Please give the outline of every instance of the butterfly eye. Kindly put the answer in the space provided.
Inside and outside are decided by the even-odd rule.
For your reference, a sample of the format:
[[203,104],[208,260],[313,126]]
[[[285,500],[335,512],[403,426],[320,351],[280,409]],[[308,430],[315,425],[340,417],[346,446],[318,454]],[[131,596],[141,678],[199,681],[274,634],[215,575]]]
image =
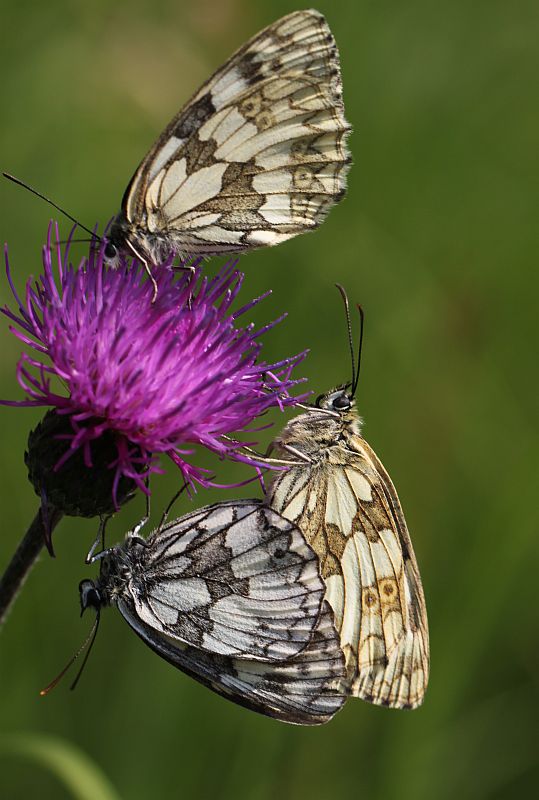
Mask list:
[[101,596],[92,580],[83,580],[79,585],[81,613],[90,607],[99,610],[103,603],[102,602]]
[[104,251],[104,255],[106,259],[114,259],[118,252],[117,248],[112,242],[107,242]]
[[351,408],[351,402],[349,397],[344,393],[337,395],[333,401],[333,407],[337,410],[347,410]]

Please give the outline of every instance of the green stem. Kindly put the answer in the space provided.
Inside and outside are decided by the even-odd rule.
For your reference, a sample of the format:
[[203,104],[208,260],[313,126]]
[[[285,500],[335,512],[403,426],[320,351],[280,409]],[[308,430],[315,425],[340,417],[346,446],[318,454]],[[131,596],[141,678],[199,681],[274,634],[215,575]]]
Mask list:
[[[3,624],[16,597],[28,575],[36,562],[45,544],[45,532],[41,508],[36,515],[28,530],[19,545],[0,581],[0,626]],[[49,508],[49,524],[51,533],[62,517],[62,513],[53,508]]]

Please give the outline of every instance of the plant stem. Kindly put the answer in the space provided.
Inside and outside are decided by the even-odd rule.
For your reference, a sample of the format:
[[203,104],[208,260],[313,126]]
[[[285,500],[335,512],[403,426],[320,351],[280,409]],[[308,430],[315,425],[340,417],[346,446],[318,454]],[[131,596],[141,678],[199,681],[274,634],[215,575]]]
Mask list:
[[[0,581],[0,626],[3,624],[14,601],[23,584],[38,558],[41,551],[46,543],[46,535],[41,508],[36,515],[28,530],[19,545]],[[48,512],[49,536],[62,517],[61,512],[49,507]]]

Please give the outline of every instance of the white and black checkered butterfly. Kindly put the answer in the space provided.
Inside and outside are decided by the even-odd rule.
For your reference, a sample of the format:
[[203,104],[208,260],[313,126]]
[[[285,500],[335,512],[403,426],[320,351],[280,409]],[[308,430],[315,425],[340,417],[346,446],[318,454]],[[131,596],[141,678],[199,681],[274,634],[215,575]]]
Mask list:
[[102,560],[98,581],[83,580],[80,587],[82,608],[115,605],[131,627],[154,651],[178,668],[229,699],[264,714],[299,724],[318,724],[329,720],[346,699],[339,693],[344,674],[344,662],[329,605],[323,600],[325,588],[318,571],[318,560],[297,527],[258,501],[247,500],[210,505],[157,529],[147,540],[128,536],[122,545],[112,548]]
[[344,117],[339,57],[335,42],[323,14],[313,10],[297,11],[273,23],[242,46],[200,89],[170,123],[141,162],[124,195],[121,210],[111,228],[105,255],[113,261],[119,250],[140,256],[146,265],[158,263],[173,253],[181,258],[244,251],[281,242],[320,225],[330,208],[344,195],[349,159],[346,142],[350,128]]

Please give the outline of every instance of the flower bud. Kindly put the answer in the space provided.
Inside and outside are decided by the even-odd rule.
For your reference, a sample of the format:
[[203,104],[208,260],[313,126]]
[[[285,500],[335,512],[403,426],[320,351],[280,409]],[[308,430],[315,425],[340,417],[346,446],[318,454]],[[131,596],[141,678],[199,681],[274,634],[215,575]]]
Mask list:
[[83,448],[71,448],[74,435],[69,417],[50,409],[29,436],[25,462],[28,469],[28,476],[38,496],[59,511],[70,516],[92,517],[112,513],[134,496],[137,486],[134,480],[123,475],[118,475],[113,466],[118,457],[114,433],[108,430]]

